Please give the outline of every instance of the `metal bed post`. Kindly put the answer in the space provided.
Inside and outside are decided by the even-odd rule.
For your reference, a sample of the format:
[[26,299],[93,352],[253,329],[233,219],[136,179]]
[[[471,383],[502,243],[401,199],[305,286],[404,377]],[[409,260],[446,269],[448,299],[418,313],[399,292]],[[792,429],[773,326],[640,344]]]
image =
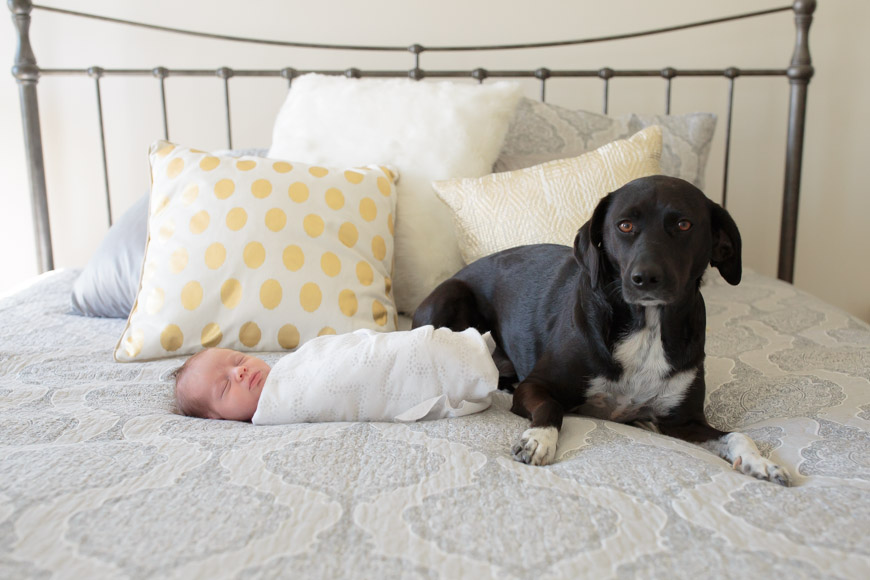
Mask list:
[[54,269],[54,265],[49,216],[48,210],[40,124],[37,94],[37,85],[40,74],[32,49],[29,36],[29,29],[31,20],[32,2],[28,0],[8,0],[8,5],[17,34],[17,49],[12,74],[18,80],[25,147],[27,154],[27,162],[37,254],[37,265],[39,273]]
[[787,71],[791,89],[790,96],[785,177],[778,272],[778,278],[793,283],[795,260],[797,223],[806,114],[808,84],[814,72],[811,62],[808,42],[809,30],[816,7],[816,0],[796,0],[793,5],[795,15],[796,41],[791,64]]

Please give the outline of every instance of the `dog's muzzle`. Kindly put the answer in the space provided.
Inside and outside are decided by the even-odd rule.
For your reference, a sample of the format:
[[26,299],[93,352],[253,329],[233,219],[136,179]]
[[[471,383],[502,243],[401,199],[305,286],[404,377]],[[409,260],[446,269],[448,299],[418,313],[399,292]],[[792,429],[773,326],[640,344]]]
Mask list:
[[636,259],[622,274],[622,286],[623,296],[626,302],[632,304],[639,304],[645,306],[659,306],[668,304],[674,301],[675,295],[673,288],[673,276],[666,274],[660,264],[648,259]]

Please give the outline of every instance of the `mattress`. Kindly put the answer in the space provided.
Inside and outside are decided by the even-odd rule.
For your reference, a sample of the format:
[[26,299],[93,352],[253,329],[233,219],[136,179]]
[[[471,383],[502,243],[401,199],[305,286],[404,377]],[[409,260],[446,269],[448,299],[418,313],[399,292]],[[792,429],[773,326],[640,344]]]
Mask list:
[[48,272],[26,289],[0,300],[0,578],[475,578],[736,578],[781,576],[791,578],[860,578],[870,573],[870,327],[782,282],[749,272],[739,287],[730,287],[713,274],[703,290],[708,306],[707,415],[715,427],[749,433],[763,453],[791,471],[795,486],[786,488],[738,474],[724,461],[696,446],[626,425],[576,416],[566,417],[555,465],[534,468],[512,461],[509,449],[527,422],[509,412],[510,395],[498,392],[490,410],[471,416],[410,424],[334,423],[264,426],[181,417],[173,412],[171,373],[181,360],[123,364],[112,362],[112,351],[125,323],[121,320],[93,319],[68,314],[70,290],[77,271]]

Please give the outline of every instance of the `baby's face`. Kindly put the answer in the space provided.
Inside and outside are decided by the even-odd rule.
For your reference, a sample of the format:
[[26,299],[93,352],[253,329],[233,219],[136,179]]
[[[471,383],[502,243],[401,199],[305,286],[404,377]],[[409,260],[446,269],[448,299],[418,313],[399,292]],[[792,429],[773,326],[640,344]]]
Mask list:
[[180,387],[186,389],[189,397],[198,399],[204,403],[208,413],[207,418],[249,421],[254,415],[263,386],[271,370],[268,364],[258,358],[234,350],[213,348],[202,353],[193,361],[184,375]]

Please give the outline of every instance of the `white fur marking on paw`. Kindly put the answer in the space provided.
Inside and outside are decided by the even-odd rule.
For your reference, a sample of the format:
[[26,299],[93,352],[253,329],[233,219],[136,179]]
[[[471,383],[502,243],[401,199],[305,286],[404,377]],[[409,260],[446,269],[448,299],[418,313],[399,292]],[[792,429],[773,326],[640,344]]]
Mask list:
[[554,427],[535,427],[525,430],[520,439],[512,448],[512,454],[515,460],[531,465],[546,465],[552,463],[556,451],[559,431]]
[[735,470],[758,479],[772,482],[785,486],[789,486],[790,478],[788,472],[783,468],[764,457],[760,454],[754,442],[745,434],[734,432],[723,437],[719,440],[722,445],[717,450],[722,457],[731,463]]

